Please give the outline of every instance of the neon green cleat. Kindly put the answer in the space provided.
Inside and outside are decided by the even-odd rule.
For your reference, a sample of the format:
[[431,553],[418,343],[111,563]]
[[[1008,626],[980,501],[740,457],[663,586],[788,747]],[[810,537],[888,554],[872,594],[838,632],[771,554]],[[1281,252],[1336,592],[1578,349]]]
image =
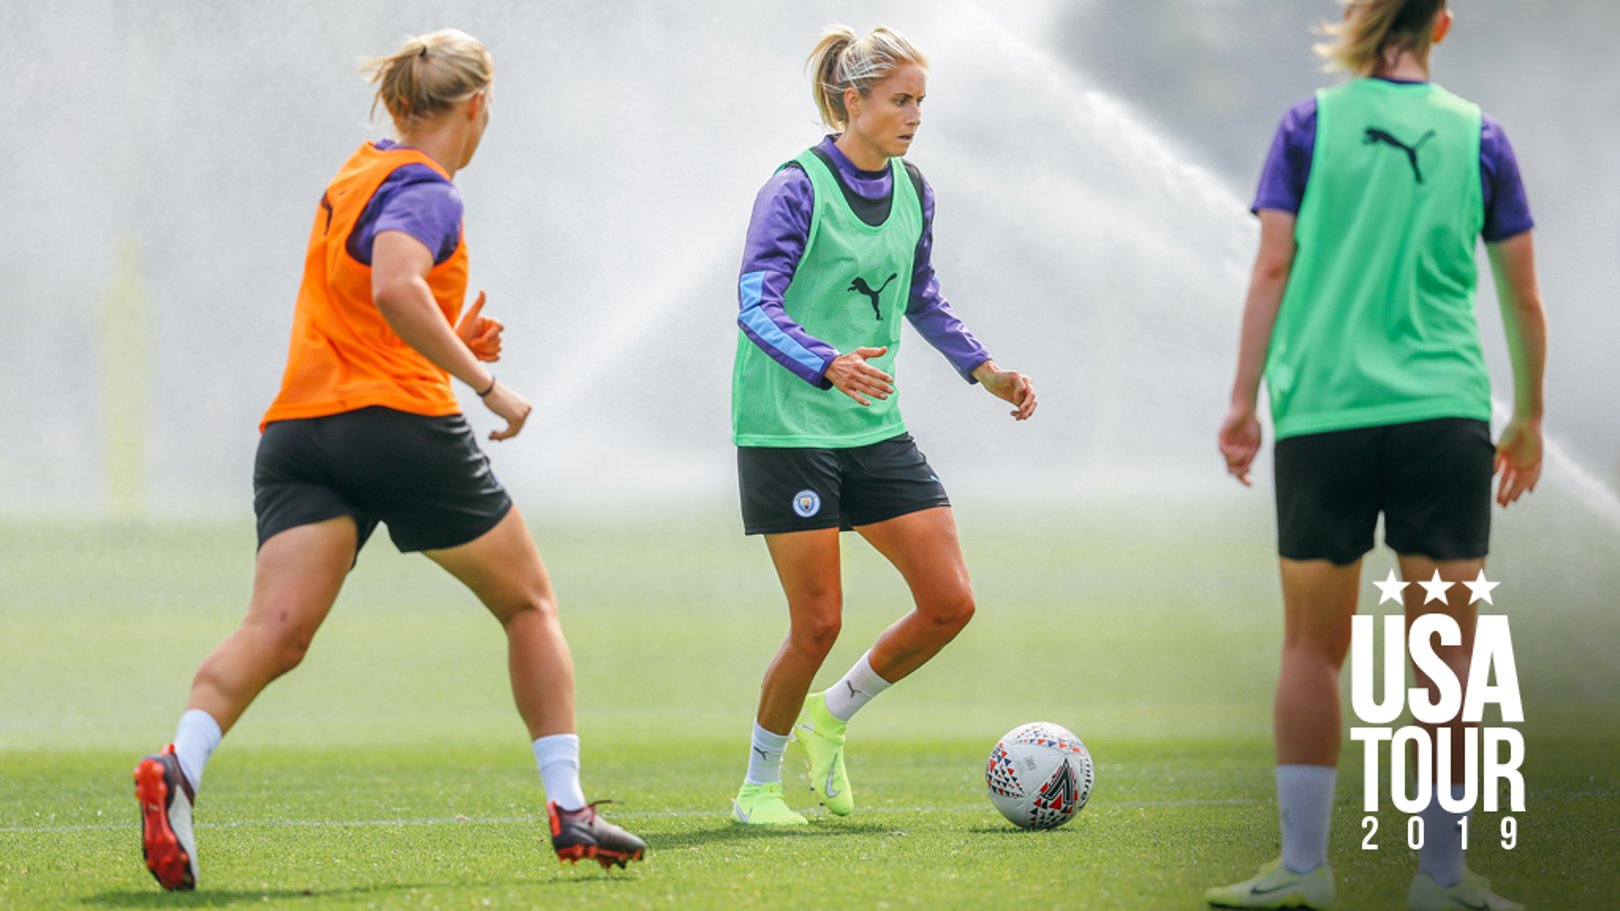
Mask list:
[[1205,894],[1206,902],[1216,907],[1246,909],[1309,909],[1320,911],[1330,908],[1334,899],[1335,883],[1331,867],[1324,863],[1308,874],[1297,874],[1285,867],[1280,858],[1261,867],[1254,878],[1232,885],[1210,889]]
[[785,802],[781,783],[749,784],[745,782],[733,802],[733,820],[741,824],[795,826],[808,824],[808,820],[802,815],[790,809]]
[[820,800],[832,813],[842,816],[849,815],[854,808],[853,794],[846,771],[844,755],[845,733],[848,723],[833,716],[826,710],[824,694],[813,694],[807,699],[795,725],[794,735],[804,749],[809,762],[809,775],[812,789]]
[[1523,911],[1524,906],[1495,894],[1489,887],[1489,881],[1484,877],[1465,868],[1461,881],[1449,887],[1441,886],[1429,873],[1419,872],[1413,880],[1408,893],[1408,911]]

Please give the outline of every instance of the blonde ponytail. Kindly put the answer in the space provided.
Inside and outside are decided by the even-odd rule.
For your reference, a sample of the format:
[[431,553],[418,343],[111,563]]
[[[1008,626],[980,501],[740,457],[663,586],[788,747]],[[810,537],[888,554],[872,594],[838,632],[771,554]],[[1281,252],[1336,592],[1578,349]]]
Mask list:
[[1331,41],[1315,44],[1314,51],[1327,60],[1327,69],[1344,69],[1357,76],[1371,76],[1383,70],[1394,55],[1407,50],[1426,63],[1430,49],[1435,20],[1446,7],[1445,0],[1347,0],[1347,12],[1343,22],[1326,24],[1320,29]]
[[479,39],[455,29],[444,29],[407,39],[397,52],[387,56],[361,59],[361,73],[377,87],[372,107],[373,117],[378,104],[382,104],[393,120],[397,131],[402,133],[453,108],[458,103],[487,88],[493,80],[493,59]]
[[1328,60],[1327,69],[1344,69],[1357,76],[1375,75],[1386,67],[1393,56],[1408,50],[1422,61],[1427,62],[1436,18],[1446,9],[1446,0],[1347,0],[1347,13],[1343,22],[1326,24],[1320,30],[1332,41],[1315,44],[1314,51]]
[[881,25],[864,36],[859,36],[847,26],[835,23],[824,30],[806,61],[806,67],[812,76],[812,93],[823,123],[835,131],[844,129],[849,121],[843,95],[851,87],[864,95],[898,66],[912,64],[927,68],[927,58],[901,34]]

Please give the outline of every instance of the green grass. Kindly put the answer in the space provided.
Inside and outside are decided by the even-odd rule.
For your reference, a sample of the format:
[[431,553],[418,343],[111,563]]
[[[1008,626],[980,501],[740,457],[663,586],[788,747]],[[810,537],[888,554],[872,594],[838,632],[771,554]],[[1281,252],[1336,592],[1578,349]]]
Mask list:
[[[731,516],[702,517],[681,528],[535,523],[559,592],[577,664],[587,792],[616,799],[611,815],[649,839],[650,859],[626,872],[559,866],[546,850],[538,780],[507,689],[500,631],[457,585],[422,559],[399,557],[382,537],[371,544],[303,667],[265,692],[211,763],[197,818],[204,890],[191,895],[162,895],[140,864],[129,767],[170,735],[195,664],[239,620],[251,580],[252,528],[237,524],[0,526],[0,907],[528,908],[1005,907],[1196,909],[1202,888],[1241,877],[1277,853],[1268,719],[1281,617],[1265,512],[1232,521],[1173,509],[1154,517],[1100,507],[1011,517],[961,512],[981,613],[944,656],[870,706],[853,726],[850,766],[860,806],[848,820],[815,813],[808,831],[763,832],[732,826],[724,814],[741,776],[758,677],[786,626],[763,546],[736,534]],[[1499,814],[1475,814],[1473,863],[1508,894],[1547,908],[1608,908],[1620,892],[1620,670],[1603,660],[1620,629],[1609,602],[1567,595],[1554,604],[1521,605],[1512,627],[1525,697],[1529,802],[1513,852],[1494,844]],[[984,798],[981,764],[997,735],[1037,718],[1067,724],[1086,740],[1099,764],[1093,802],[1069,827],[1045,834],[1014,831]],[[1345,753],[1333,845],[1343,908],[1399,908],[1413,865],[1402,818],[1384,804],[1377,852],[1361,851],[1359,756]],[[846,537],[846,628],[822,678],[832,681],[907,603],[900,580],[862,544]],[[1541,591],[1530,557],[1500,570],[1524,591]],[[1612,553],[1582,566],[1596,592],[1617,573]],[[790,751],[790,803],[812,803]]]

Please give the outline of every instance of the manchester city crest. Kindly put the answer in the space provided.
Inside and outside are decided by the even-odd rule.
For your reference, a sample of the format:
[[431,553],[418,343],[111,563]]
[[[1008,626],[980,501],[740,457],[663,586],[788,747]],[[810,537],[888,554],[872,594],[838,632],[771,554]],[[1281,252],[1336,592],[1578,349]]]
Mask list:
[[818,513],[821,505],[821,498],[814,490],[806,489],[794,495],[793,504],[794,511],[802,518],[810,518]]

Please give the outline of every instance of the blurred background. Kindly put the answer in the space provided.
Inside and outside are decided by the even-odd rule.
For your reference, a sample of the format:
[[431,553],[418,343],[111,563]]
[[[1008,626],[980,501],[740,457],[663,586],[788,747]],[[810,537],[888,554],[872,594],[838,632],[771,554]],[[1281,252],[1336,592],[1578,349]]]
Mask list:
[[[1310,50],[1312,26],[1338,13],[1333,2],[1068,2],[1056,3],[400,3],[8,3],[0,39],[8,65],[0,155],[11,173],[0,282],[10,329],[0,340],[0,399],[10,427],[0,440],[0,515],[15,517],[183,517],[247,513],[256,422],[278,387],[309,221],[324,183],[358,143],[389,134],[386,119],[367,125],[371,88],[354,75],[357,55],[391,51],[406,35],[453,23],[486,39],[498,62],[494,126],[475,163],[460,175],[475,286],[510,328],[501,376],[538,405],[526,434],[492,451],[502,478],[533,508],[588,511],[679,502],[733,507],[734,473],[727,421],[738,259],[753,195],[776,165],[821,136],[801,63],[819,28],[832,21],[899,27],[932,55],[930,102],[913,156],[938,191],[937,264],[947,296],[1000,362],[1034,375],[1043,399],[1039,419],[1014,427],[998,402],[965,385],[913,334],[901,363],[905,414],[956,495],[1040,501],[1105,493],[1235,497],[1212,446],[1228,387],[1244,280],[1257,234],[1246,208],[1277,118],[1292,103],[1330,80]],[[1435,57],[1435,78],[1493,112],[1514,142],[1529,190],[1552,329],[1547,428],[1569,458],[1551,463],[1548,480],[1611,512],[1620,468],[1620,426],[1609,390],[1620,384],[1619,335],[1620,123],[1608,115],[1620,78],[1606,45],[1620,11],[1598,0],[1532,6],[1504,1],[1455,3],[1459,24]],[[1487,270],[1478,308],[1500,401],[1512,394]],[[458,389],[478,426],[490,426],[476,400]]]
[[[537,405],[522,437],[486,448],[522,508],[553,540],[584,519],[605,530],[586,544],[616,560],[614,522],[737,545],[741,574],[769,575],[739,533],[728,419],[737,269],[753,195],[777,165],[822,136],[801,62],[828,22],[899,27],[932,56],[927,115],[911,156],[937,189],[936,267],[959,313],[1001,362],[1035,377],[1042,409],[1027,425],[1010,422],[1003,403],[966,384],[910,330],[899,372],[907,422],[952,492],[968,538],[1016,540],[1038,566],[1097,570],[1120,547],[1167,562],[1190,559],[1180,541],[1243,541],[1231,567],[1268,602],[1274,590],[1268,457],[1251,492],[1226,478],[1213,439],[1227,400],[1242,296],[1258,233],[1247,203],[1279,116],[1293,102],[1332,80],[1311,51],[1312,28],[1340,10],[1332,1],[740,3],[143,3],[7,4],[0,18],[8,91],[0,94],[0,158],[12,173],[0,235],[0,282],[9,329],[0,339],[0,399],[9,427],[0,439],[0,517],[17,537],[72,548],[53,528],[223,522],[241,530],[242,582],[250,555],[251,471],[258,419],[278,388],[310,220],[327,179],[359,143],[388,134],[367,118],[372,88],[356,75],[357,56],[390,52],[405,36],[452,24],[486,39],[498,63],[492,127],[474,163],[460,174],[474,286],[508,327],[501,377]],[[1620,426],[1610,390],[1620,385],[1620,256],[1620,122],[1611,117],[1620,74],[1605,44],[1620,16],[1612,3],[1457,2],[1457,27],[1434,57],[1435,78],[1494,113],[1515,143],[1530,198],[1551,325],[1547,475],[1536,494],[1497,517],[1492,574],[1516,584],[1518,605],[1558,605],[1536,646],[1548,656],[1602,658],[1620,578]],[[1512,399],[1499,315],[1485,268],[1478,310],[1500,405]],[[1620,678],[1567,663],[1554,692],[1589,694],[1620,719]],[[4,554],[0,609],[32,601],[20,579],[26,548]],[[472,394],[457,388],[476,427],[495,426]]]

